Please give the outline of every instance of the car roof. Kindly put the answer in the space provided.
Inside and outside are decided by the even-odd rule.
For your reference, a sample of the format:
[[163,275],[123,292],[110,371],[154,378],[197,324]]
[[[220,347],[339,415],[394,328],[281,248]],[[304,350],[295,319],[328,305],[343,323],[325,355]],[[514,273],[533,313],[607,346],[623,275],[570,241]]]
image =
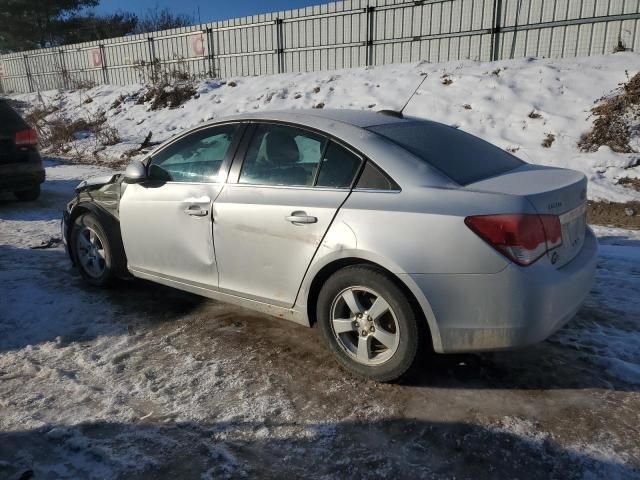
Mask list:
[[291,109],[287,110],[278,110],[248,113],[235,115],[226,119],[267,120],[272,120],[289,121],[293,123],[299,123],[306,124],[318,122],[323,119],[328,120],[335,121],[361,128],[367,128],[377,125],[397,123],[407,121],[400,117],[378,112],[367,110],[343,109]]
[[293,109],[289,110],[254,112],[219,118],[197,128],[233,121],[255,122],[266,121],[283,122],[304,127],[316,129],[339,139],[373,161],[403,188],[410,185],[450,186],[452,181],[407,150],[367,129],[374,126],[391,125],[416,121],[416,119],[406,119],[399,116],[364,110],[336,109]]

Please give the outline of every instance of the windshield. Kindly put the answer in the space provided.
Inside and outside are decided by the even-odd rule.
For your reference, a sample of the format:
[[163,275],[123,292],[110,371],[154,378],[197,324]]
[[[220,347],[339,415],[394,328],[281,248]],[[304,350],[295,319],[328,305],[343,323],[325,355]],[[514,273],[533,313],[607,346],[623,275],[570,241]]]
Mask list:
[[443,173],[460,185],[465,185],[510,171],[524,164],[521,160],[493,145],[479,138],[452,127],[430,121],[411,121],[370,127],[369,130],[378,134],[390,140],[404,148]]

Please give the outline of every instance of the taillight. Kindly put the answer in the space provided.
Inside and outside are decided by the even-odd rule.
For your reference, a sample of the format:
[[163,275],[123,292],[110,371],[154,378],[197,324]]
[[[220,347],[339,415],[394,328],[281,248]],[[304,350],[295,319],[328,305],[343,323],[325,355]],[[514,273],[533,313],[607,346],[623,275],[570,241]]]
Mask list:
[[508,215],[493,215],[473,216],[465,218],[465,224],[473,231],[501,253],[519,265],[526,266],[532,264],[550,250],[556,248],[562,244],[562,235],[559,217],[551,215],[519,214],[510,214]]
[[28,129],[26,130],[18,131],[15,135],[15,142],[16,146],[24,146],[37,145],[38,141],[38,137],[36,131],[32,129]]
[[562,245],[562,231],[559,217],[555,215],[540,215],[541,222],[542,222],[545,233],[547,245],[547,250],[551,250],[556,248]]

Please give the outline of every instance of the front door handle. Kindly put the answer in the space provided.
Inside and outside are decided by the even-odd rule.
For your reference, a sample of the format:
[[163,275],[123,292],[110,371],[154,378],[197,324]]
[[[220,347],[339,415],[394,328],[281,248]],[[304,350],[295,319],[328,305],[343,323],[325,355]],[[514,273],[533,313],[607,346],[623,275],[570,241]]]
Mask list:
[[317,217],[312,216],[308,216],[305,211],[294,211],[290,215],[285,217],[286,220],[294,224],[312,224],[318,221]]
[[198,205],[191,205],[185,209],[184,212],[189,215],[192,216],[200,217],[207,216],[209,212],[205,209]]

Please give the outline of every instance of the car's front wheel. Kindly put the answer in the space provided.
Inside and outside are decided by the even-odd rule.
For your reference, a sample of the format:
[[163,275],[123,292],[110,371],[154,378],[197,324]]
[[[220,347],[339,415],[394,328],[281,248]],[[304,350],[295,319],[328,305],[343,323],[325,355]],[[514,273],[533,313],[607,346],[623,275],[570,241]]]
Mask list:
[[421,341],[420,320],[406,295],[388,275],[377,269],[367,266],[352,266],[340,270],[329,277],[320,292],[317,305],[317,319],[325,341],[341,365],[361,376],[379,381],[389,381],[396,380],[409,370],[417,357]]
[[75,221],[71,233],[71,247],[75,262],[83,278],[92,285],[102,287],[108,287],[114,280],[113,263],[113,254],[109,239],[104,229],[96,217],[90,213],[81,214]]
[[35,186],[30,189],[21,191],[14,192],[15,197],[20,201],[34,201],[39,198],[40,194],[40,185]]

